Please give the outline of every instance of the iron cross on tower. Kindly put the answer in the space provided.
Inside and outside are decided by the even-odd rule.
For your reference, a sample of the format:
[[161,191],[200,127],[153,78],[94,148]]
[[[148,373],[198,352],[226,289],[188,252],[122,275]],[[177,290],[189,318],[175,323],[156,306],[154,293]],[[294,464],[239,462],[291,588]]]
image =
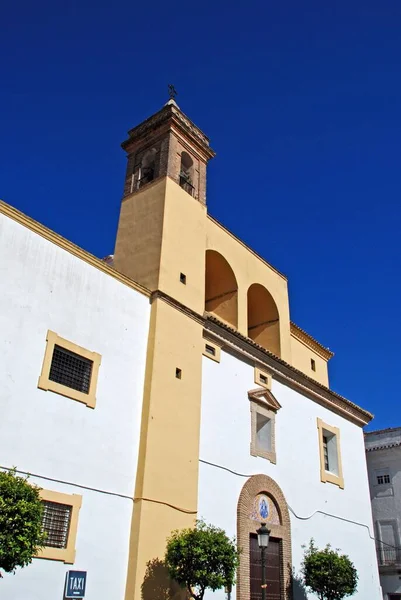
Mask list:
[[177,95],[177,92],[173,84],[168,84],[168,88],[169,98],[174,100]]

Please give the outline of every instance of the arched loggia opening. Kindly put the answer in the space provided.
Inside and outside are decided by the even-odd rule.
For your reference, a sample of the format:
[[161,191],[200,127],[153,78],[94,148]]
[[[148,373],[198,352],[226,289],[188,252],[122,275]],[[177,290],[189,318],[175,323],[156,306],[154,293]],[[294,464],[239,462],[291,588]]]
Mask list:
[[252,284],[248,290],[248,337],[271,352],[280,358],[280,337],[279,316],[277,307],[271,295],[265,287],[259,284]]
[[223,256],[217,252],[209,249],[206,253],[206,271],[205,294],[205,310],[214,314],[237,329],[238,319],[237,317],[238,309],[237,299],[238,295],[238,285],[233,271],[229,264]]

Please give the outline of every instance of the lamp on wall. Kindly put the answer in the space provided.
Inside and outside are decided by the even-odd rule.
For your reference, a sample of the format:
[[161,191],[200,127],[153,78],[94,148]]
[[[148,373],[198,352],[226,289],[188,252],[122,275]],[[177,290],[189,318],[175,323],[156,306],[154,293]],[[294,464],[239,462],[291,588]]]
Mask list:
[[261,551],[262,582],[261,588],[262,590],[262,600],[266,600],[266,582],[265,571],[266,565],[265,554],[269,543],[270,531],[266,526],[266,523],[261,523],[260,528],[256,531],[258,538],[258,545]]

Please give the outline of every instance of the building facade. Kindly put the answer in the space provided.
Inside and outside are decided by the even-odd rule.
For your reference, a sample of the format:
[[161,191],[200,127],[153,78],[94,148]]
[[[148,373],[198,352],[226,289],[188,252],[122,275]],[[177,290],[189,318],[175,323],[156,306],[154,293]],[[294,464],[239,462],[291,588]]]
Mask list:
[[199,516],[235,535],[242,551],[236,589],[230,591],[240,600],[260,598],[260,563],[254,533],[263,520],[271,527],[268,561],[268,600],[308,597],[298,578],[304,546],[313,537],[320,546],[330,543],[349,555],[360,573],[356,599],[381,599],[371,512],[362,427],[372,419],[371,414],[329,389],[328,362],[333,354],[291,321],[287,278],[208,214],[206,199],[207,162],[215,155],[205,134],[170,100],[159,112],[131,130],[122,146],[127,155],[126,177],[113,259],[100,261],[2,202],[1,206],[2,288],[0,319],[5,358],[0,407],[5,418],[0,423],[1,466],[31,473],[31,481],[41,486],[49,544],[31,566],[3,579],[2,586],[14,600],[62,598],[64,578],[69,569],[87,571],[87,600],[174,598],[179,593],[166,577],[162,562],[166,539],[172,530],[192,526]]
[[380,579],[385,600],[393,600],[401,598],[401,427],[382,430],[365,433],[365,443],[373,517],[377,544],[377,555],[379,566]]
[[[4,206],[0,219],[0,243],[2,255],[7,258],[0,266],[0,307],[2,360],[0,445],[1,467],[13,467],[30,474],[30,481],[40,486],[46,506],[50,546],[29,567],[1,580],[2,597],[16,600],[62,598],[66,570],[71,569],[88,571],[88,597],[124,597],[129,548],[129,524],[131,520],[138,454],[150,310],[148,297],[134,285],[111,276],[101,262],[97,261],[101,270],[88,261],[89,255]],[[89,386],[84,392],[78,389],[86,375],[87,361],[93,362]]]

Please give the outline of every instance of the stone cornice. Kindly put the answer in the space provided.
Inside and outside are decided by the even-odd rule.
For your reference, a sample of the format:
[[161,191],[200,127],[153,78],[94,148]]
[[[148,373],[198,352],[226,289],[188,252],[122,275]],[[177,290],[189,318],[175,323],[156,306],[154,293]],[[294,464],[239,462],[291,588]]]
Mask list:
[[381,445],[366,447],[365,450],[367,452],[377,451],[384,450],[401,446],[401,442],[396,442],[392,443],[389,443]]
[[69,241],[53,231],[4,202],[0,199],[0,214],[3,214],[66,251],[122,283],[146,296],[150,297],[150,290],[128,278],[117,271],[102,260],[98,258]]
[[210,148],[209,139],[203,133],[178,107],[173,104],[167,104],[160,110],[137,126],[128,131],[129,138],[122,143],[122,149],[128,150],[130,146],[138,140],[143,138],[156,129],[166,124],[170,127],[175,127],[186,135],[198,148],[205,156],[206,160],[215,157],[215,152]]
[[311,378],[230,327],[208,313],[205,323],[205,328],[210,332],[214,333],[222,347],[231,348],[232,351],[237,352],[253,361],[257,361],[265,365],[271,372],[274,378],[293,388],[358,425],[363,426],[372,421],[373,415],[339,394],[331,390],[322,384]]
[[324,346],[302,329],[293,322],[290,322],[290,331],[292,336],[300,341],[306,345],[320,356],[327,361],[334,356],[334,353]]
[[269,370],[276,380],[283,382],[301,393],[359,426],[363,427],[373,419],[373,414],[357,405],[313,379],[268,351],[249,338],[244,336],[209,313],[206,313],[202,316],[177,301],[161,291],[154,291],[151,296],[151,300],[158,298],[171,305],[202,325],[208,337],[220,346],[237,354],[254,364],[256,361]]
[[221,346],[238,353],[242,356],[253,362],[257,361],[268,368],[277,380],[282,381],[316,401],[360,426],[366,425],[373,418],[372,414],[314,380],[249,339],[208,313],[201,315],[193,311],[161,291],[152,292],[121,274],[101,260],[4,202],[0,200],[0,213],[17,222],[80,259],[131,288],[152,299],[160,298],[196,321],[208,331],[209,335],[213,335]]

